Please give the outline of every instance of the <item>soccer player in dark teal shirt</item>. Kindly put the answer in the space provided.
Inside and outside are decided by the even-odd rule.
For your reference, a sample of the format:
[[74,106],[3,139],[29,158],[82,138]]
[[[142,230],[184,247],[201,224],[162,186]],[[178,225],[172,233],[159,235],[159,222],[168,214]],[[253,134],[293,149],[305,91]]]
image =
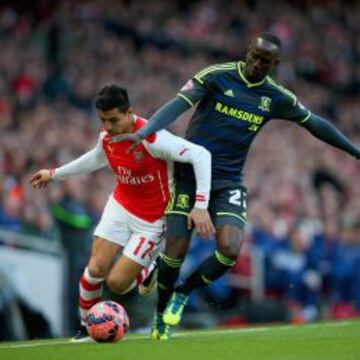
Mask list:
[[[243,230],[246,222],[246,190],[242,183],[242,171],[251,143],[265,124],[272,119],[285,119],[296,123],[310,131],[314,136],[360,159],[360,150],[328,121],[314,114],[300,103],[295,95],[272,80],[269,74],[280,61],[281,42],[275,35],[264,33],[253,40],[250,45],[244,62],[233,62],[210,66],[197,73],[192,79],[187,82],[177,95],[154,114],[147,125],[142,128],[138,133],[121,136],[113,141],[132,140],[136,144],[143,138],[169,124],[190,107],[197,106],[186,133],[187,139],[208,149],[212,155],[212,187],[209,210],[216,229],[216,238],[217,248],[214,254],[204,261],[184,283],[173,291],[184,258],[188,249],[191,235],[187,228],[186,216],[192,207],[194,194],[193,175],[190,168],[180,165],[176,166],[176,188],[168,208],[168,229],[165,253],[159,261],[158,287],[159,295],[157,311],[154,321],[152,334],[154,338],[168,339],[170,327],[178,324],[189,294],[196,288],[208,285],[217,279],[233,266],[239,254],[244,234]],[[198,231],[204,235],[208,235],[206,224],[207,212],[194,209],[191,217]]]

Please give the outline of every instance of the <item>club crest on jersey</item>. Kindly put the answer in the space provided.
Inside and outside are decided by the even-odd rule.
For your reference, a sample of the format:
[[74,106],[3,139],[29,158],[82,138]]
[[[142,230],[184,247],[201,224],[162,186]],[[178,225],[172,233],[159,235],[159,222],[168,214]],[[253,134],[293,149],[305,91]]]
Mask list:
[[190,81],[189,79],[181,89],[181,91],[185,91],[190,90],[194,87],[194,84],[192,80],[190,78]]
[[234,94],[232,89],[230,89],[226,91],[225,90],[224,95],[231,97],[234,97]]
[[179,194],[178,197],[176,206],[182,209],[188,209],[189,207],[189,196],[185,194]]
[[133,151],[133,154],[136,161],[139,162],[143,160],[144,156],[143,152],[141,151]]
[[260,105],[258,107],[260,110],[268,112],[269,110],[270,112],[271,98],[264,96],[262,96],[261,99]]

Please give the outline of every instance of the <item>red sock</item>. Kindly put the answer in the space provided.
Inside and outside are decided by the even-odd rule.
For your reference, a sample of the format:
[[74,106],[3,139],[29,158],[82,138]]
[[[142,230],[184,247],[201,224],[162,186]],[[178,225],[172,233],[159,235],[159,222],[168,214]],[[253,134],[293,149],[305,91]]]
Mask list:
[[88,310],[94,305],[101,300],[103,287],[102,284],[105,278],[96,278],[91,276],[89,272],[87,266],[80,280],[79,285],[79,309],[81,324],[85,326],[85,321]]

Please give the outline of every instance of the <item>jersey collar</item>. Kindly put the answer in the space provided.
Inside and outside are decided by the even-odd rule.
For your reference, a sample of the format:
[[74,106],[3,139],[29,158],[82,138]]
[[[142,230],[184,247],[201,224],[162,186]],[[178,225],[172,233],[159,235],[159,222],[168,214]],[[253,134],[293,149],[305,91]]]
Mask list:
[[239,61],[237,64],[237,67],[239,75],[241,79],[246,85],[248,88],[253,87],[259,86],[263,84],[266,79],[266,76],[262,81],[255,83],[251,83],[251,82],[247,80],[242,71],[242,69],[245,64],[243,61]]

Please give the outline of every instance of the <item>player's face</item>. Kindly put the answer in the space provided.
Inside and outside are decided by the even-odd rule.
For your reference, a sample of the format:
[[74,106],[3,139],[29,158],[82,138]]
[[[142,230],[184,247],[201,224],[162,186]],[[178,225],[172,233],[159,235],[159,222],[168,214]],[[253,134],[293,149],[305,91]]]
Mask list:
[[256,38],[250,45],[248,51],[246,55],[246,59],[245,63],[244,74],[247,79],[252,82],[256,82],[261,81],[264,77],[268,75],[279,62],[279,49],[276,45],[265,40],[261,38]]
[[134,132],[134,128],[135,120],[131,108],[130,108],[124,113],[120,112],[117,108],[115,108],[108,111],[104,111],[97,109],[98,115],[103,125],[103,127],[109,134],[113,136],[125,133],[130,133]]

